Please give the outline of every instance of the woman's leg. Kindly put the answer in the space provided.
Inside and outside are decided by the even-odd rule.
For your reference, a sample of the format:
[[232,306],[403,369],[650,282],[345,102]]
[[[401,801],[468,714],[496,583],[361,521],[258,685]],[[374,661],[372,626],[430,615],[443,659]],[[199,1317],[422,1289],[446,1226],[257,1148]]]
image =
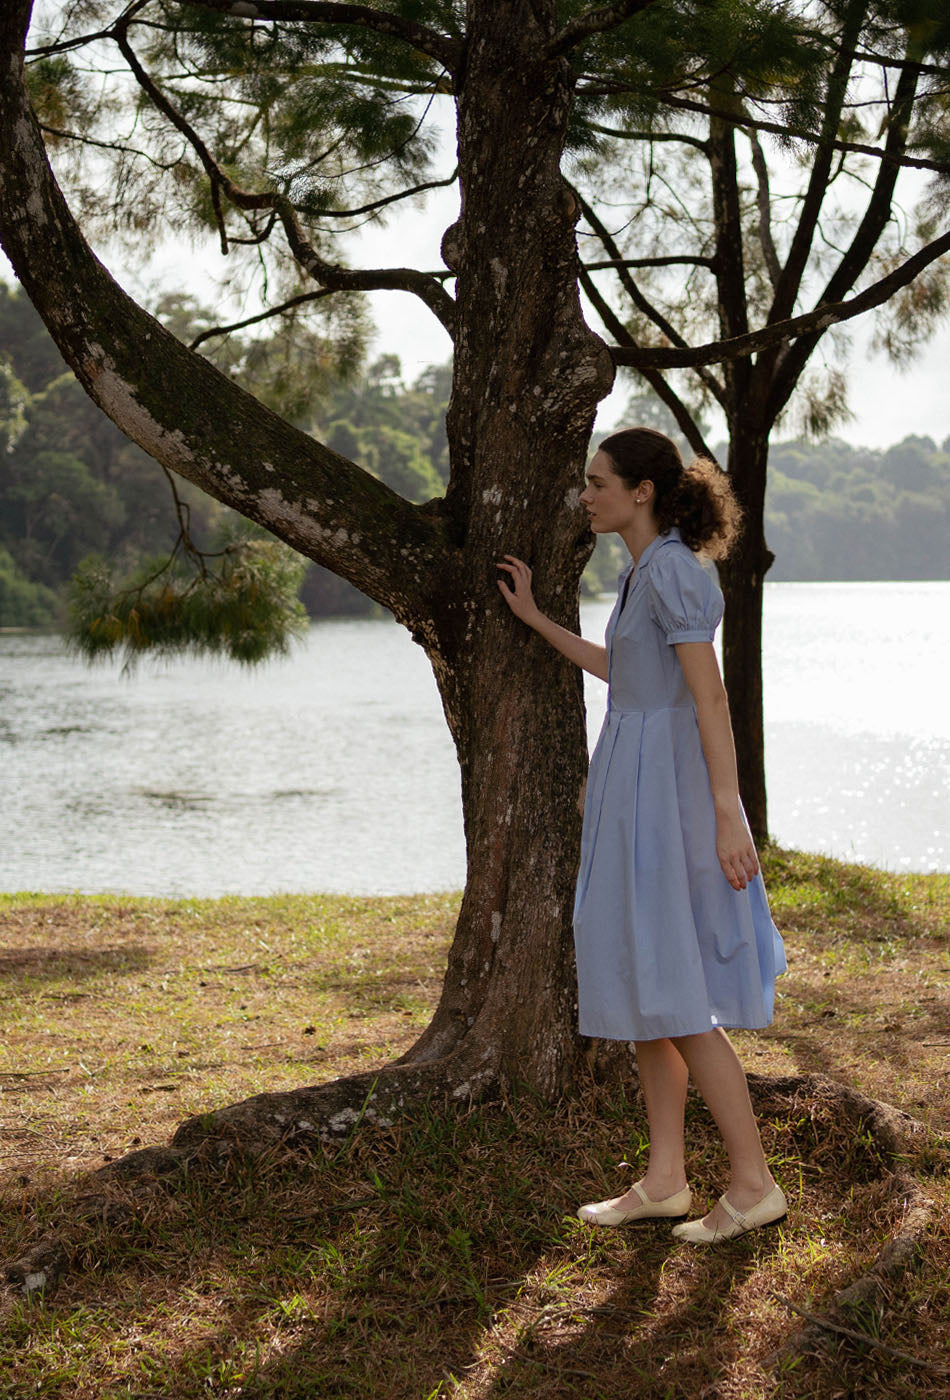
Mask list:
[[[699,1034],[674,1038],[673,1043],[711,1112],[723,1138],[730,1164],[730,1181],[726,1194],[730,1202],[739,1210],[747,1210],[760,1201],[774,1185],[765,1157],[753,1112],[744,1071],[733,1047],[724,1031],[719,1028]],[[729,1219],[718,1204],[705,1219],[710,1227],[725,1226]]]
[[[640,1083],[646,1105],[650,1139],[649,1163],[642,1181],[644,1190],[651,1201],[662,1201],[685,1187],[683,1128],[688,1072],[685,1061],[668,1038],[635,1043]],[[633,1209],[641,1202],[638,1194],[632,1190],[613,1202],[617,1209]]]

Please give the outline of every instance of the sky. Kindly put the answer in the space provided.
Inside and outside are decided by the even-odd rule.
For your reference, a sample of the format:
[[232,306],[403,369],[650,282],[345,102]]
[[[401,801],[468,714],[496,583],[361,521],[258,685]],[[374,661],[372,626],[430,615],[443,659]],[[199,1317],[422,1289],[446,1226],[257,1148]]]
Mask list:
[[[851,323],[849,399],[854,418],[835,433],[854,445],[878,448],[889,446],[910,434],[928,435],[939,444],[950,437],[950,320],[944,321],[919,358],[907,369],[899,370],[882,355],[869,353],[874,312]],[[421,208],[406,209],[385,226],[367,224],[347,247],[351,266],[412,266],[436,269],[443,266],[439,251],[441,233],[457,214],[457,194],[451,189],[430,192]],[[392,353],[400,357],[406,382],[412,382],[428,364],[446,362],[452,353],[448,335],[425,305],[411,293],[379,292],[369,294],[371,314],[377,329],[370,356]],[[214,274],[222,269],[222,255],[211,240],[205,250],[198,250],[173,241],[165,245],[141,268],[117,251],[97,250],[112,273],[132,294],[153,303],[163,289],[187,290],[203,301],[210,301]],[[597,427],[602,432],[621,423],[626,400],[633,387],[633,377],[624,375],[599,409]],[[709,442],[721,442],[726,437],[724,423],[710,413]],[[12,281],[9,265],[0,257],[0,274]],[[794,436],[793,430],[777,429],[776,438]],[[591,312],[590,323],[597,329],[596,317]]]

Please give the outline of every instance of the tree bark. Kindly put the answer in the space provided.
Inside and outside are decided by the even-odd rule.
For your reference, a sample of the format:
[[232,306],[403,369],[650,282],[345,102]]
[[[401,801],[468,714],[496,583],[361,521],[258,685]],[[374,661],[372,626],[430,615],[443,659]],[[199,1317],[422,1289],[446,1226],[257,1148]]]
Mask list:
[[[724,363],[722,370],[730,444],[728,467],[734,491],[745,513],[742,533],[730,556],[718,566],[725,600],[723,631],[723,671],[735,735],[740,793],[754,838],[760,842],[768,837],[764,754],[764,725],[761,653],[764,576],[773,559],[764,542],[764,515],[768,430],[758,431],[762,404],[749,357]],[[708,143],[716,240],[715,260],[722,335],[724,339],[744,335],[749,331],[740,197],[734,128],[719,116],[711,118]],[[714,93],[722,107],[735,106],[734,94],[720,81]]]
[[765,541],[764,513],[769,431],[745,419],[731,428],[728,467],[735,491],[744,511],[743,530],[729,557],[717,566],[725,600],[722,640],[723,671],[735,736],[740,794],[753,836],[758,843],[769,838],[765,765],[762,647],[764,580],[774,558]]
[[446,499],[447,529],[458,547],[453,580],[444,597],[433,660],[461,767],[469,875],[441,1000],[432,1023],[408,1058],[413,1062],[454,1052],[474,1072],[520,1080],[545,1094],[568,1087],[577,1053],[571,919],[579,830],[577,801],[587,766],[581,674],[512,617],[497,590],[495,561],[510,552],[532,563],[540,606],[565,626],[578,630],[578,584],[591,541],[578,504],[582,468],[597,403],[613,382],[610,355],[583,322],[577,290],[575,203],[559,173],[571,95],[568,63],[543,57],[545,40],[556,32],[555,5],[511,0],[469,0],[468,61],[458,95],[459,162],[464,212],[444,240],[445,257],[457,273],[457,333],[453,388],[447,423],[452,468]]

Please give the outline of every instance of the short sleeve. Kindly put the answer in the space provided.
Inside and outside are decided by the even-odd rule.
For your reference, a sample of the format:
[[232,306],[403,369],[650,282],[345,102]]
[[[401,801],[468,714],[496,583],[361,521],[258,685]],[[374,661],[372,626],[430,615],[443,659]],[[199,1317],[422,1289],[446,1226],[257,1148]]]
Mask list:
[[651,616],[664,634],[669,645],[690,642],[712,641],[723,614],[723,598],[719,587],[687,547],[674,542],[669,547],[660,547],[650,562],[647,583]]

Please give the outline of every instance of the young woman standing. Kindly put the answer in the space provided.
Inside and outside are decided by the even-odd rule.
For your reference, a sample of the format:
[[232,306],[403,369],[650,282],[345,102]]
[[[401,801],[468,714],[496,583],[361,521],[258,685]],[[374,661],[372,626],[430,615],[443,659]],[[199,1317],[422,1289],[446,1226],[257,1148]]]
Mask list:
[[591,462],[582,500],[595,533],[618,532],[631,553],[602,647],[569,632],[542,614],[532,598],[530,568],[507,554],[499,587],[512,612],[569,659],[609,683],[608,711],[589,769],[574,920],[581,1034],[634,1042],[651,1135],[647,1173],[621,1197],[580,1207],[579,1218],[597,1226],[688,1215],[692,1198],[684,1167],[684,1110],[688,1079],[691,1075],[722,1133],[731,1168],[728,1188],[708,1216],[673,1227],[675,1237],[695,1243],[716,1243],[783,1218],[787,1203],[766,1164],[743,1071],[724,1028],[766,1026],[772,1019],[775,977],[785,968],[783,945],[770,915],[754,846],[739,801],[732,724],[712,640],[722,614],[722,595],[695,555],[724,558],[737,532],[739,513],[726,476],[713,463],[699,460],[686,469],[673,442],[653,429],[632,428],[607,437]]

